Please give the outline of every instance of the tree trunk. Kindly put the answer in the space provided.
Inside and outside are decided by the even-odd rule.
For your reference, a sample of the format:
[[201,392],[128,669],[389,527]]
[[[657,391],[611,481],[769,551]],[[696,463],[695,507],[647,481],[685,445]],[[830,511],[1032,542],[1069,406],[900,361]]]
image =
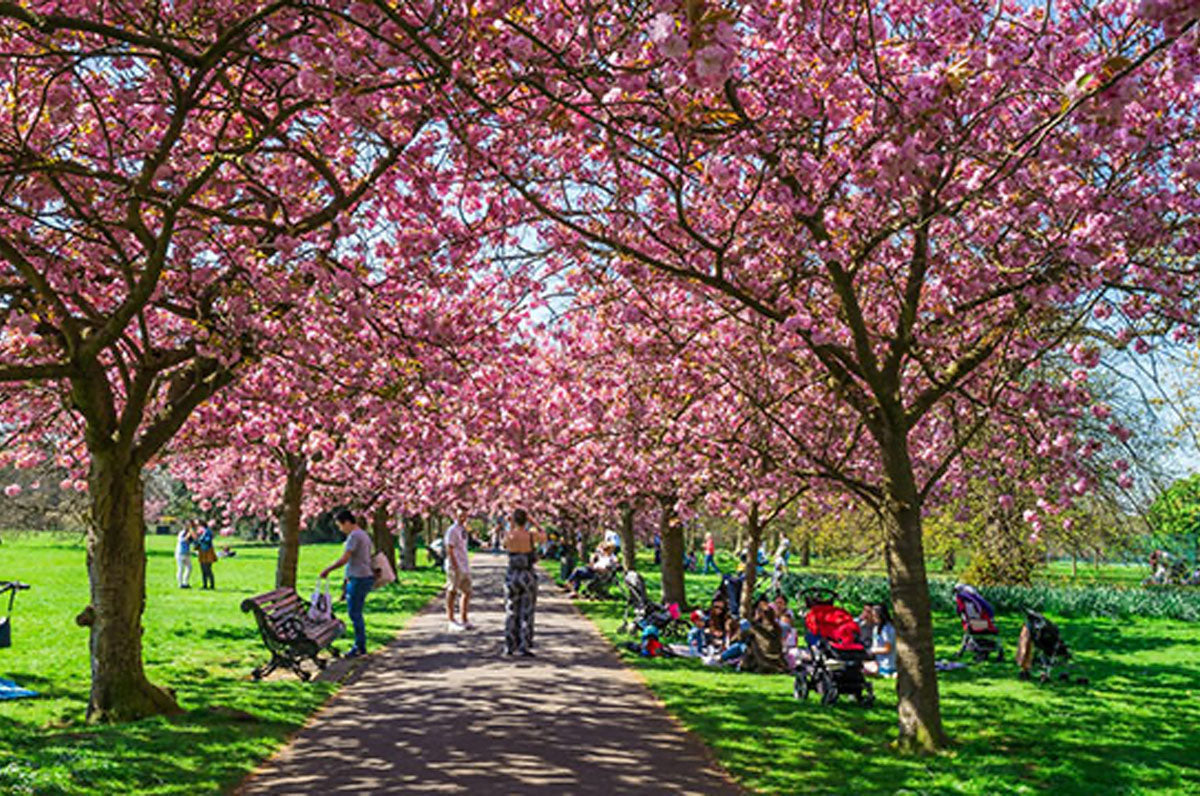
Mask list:
[[275,583],[276,588],[296,588],[300,540],[302,502],[307,474],[307,457],[299,454],[285,453],[285,464],[287,471],[279,526],[280,536]]
[[802,539],[801,556],[801,566],[805,568],[809,567],[811,563],[811,540],[808,531],[806,530],[803,535]]
[[748,553],[740,603],[742,618],[752,619],[753,604],[757,578],[757,553],[762,537],[762,527],[759,521],[759,504],[755,501],[751,506],[746,528],[748,537],[747,547]]
[[1076,552],[1073,548],[1071,555],[1072,559],[1072,579],[1077,578],[1077,561],[1078,557]]
[[634,534],[634,510],[632,504],[623,501],[620,505],[621,517],[621,535],[625,570],[632,571],[636,569],[636,540]]
[[673,497],[661,498],[660,532],[662,548],[662,556],[660,568],[662,579],[662,600],[664,604],[678,603],[681,609],[686,608],[683,561],[683,529],[675,517]]
[[375,509],[372,518],[372,534],[375,552],[383,552],[392,568],[393,572],[396,571],[396,562],[394,538],[389,527],[389,513],[386,507],[382,505]]
[[934,751],[946,745],[947,739],[942,725],[935,659],[931,609],[924,555],[920,498],[905,435],[896,432],[881,439],[886,501],[883,514],[887,524],[886,557],[896,633],[899,747],[909,751]]
[[150,715],[181,713],[172,695],[149,682],[143,670],[141,618],[144,610],[146,561],[142,472],[109,446],[99,450],[92,448],[89,484],[93,522],[88,533],[88,562],[91,604],[76,621],[90,626],[91,690],[87,716],[88,722],[114,722],[136,720]]
[[943,560],[943,571],[948,573],[953,572],[956,565],[956,551],[951,548],[944,553]]
[[400,570],[416,570],[416,538],[421,526],[421,519],[419,515],[413,515],[404,519],[403,526],[403,540],[400,563]]

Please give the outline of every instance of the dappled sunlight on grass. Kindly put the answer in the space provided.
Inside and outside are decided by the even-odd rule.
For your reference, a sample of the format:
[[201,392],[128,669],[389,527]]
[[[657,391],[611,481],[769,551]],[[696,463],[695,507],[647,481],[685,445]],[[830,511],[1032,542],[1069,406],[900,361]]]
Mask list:
[[[289,675],[257,684],[247,679],[251,669],[269,657],[259,638],[252,616],[240,611],[241,600],[273,588],[276,548],[248,545],[215,566],[217,591],[200,591],[197,566],[190,591],[177,589],[174,579],[173,537],[149,537],[144,656],[151,681],[174,690],[185,715],[174,719],[156,718],[117,726],[91,727],[84,723],[89,685],[88,634],[72,620],[89,601],[83,542],[78,536],[6,536],[0,551],[0,579],[20,578],[34,586],[19,596],[14,611],[13,648],[0,651],[0,675],[41,692],[40,699],[0,703],[0,793],[56,794],[137,792],[158,794],[218,792],[234,783],[275,750],[336,689],[334,683],[302,683]],[[412,573],[400,572],[398,583],[368,597],[365,610],[371,649],[388,642],[407,619],[436,595],[444,578],[440,570],[428,568]],[[299,586],[306,598],[316,579],[316,573],[338,555],[338,545],[312,545],[302,547]],[[335,604],[335,612],[345,620],[344,604]],[[350,644],[345,637],[337,644],[344,652]]]
[[[948,752],[931,757],[897,756],[888,746],[895,733],[895,691],[889,682],[877,682],[878,704],[868,711],[845,699],[832,707],[793,699],[791,676],[751,675],[709,668],[694,660],[647,659],[621,652],[627,663],[639,671],[675,715],[705,739],[729,771],[746,786],[762,793],[834,792],[839,793],[897,792],[971,794],[1022,793],[1127,793],[1200,791],[1196,751],[1200,746],[1200,625],[1171,620],[1055,619],[1079,661],[1077,672],[1091,679],[1088,686],[1055,682],[1045,685],[1018,681],[1011,659],[941,674],[942,713],[955,744]],[[579,602],[581,609],[615,642],[621,618],[621,602]],[[957,617],[945,613],[935,616],[939,657],[950,657],[962,638]],[[720,579],[688,574],[688,595],[692,603],[706,601]],[[1007,651],[1012,654],[1022,617],[1000,616],[999,620]],[[651,594],[657,594],[658,574],[644,569]]]

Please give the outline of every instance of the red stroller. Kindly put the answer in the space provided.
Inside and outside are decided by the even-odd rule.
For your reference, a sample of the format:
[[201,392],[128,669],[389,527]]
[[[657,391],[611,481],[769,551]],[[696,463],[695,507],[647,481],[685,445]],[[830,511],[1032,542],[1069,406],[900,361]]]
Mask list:
[[962,645],[955,657],[960,657],[966,652],[972,652],[975,662],[985,662],[994,652],[996,662],[1003,661],[1003,651],[999,636],[999,632],[994,622],[994,608],[973,586],[959,584],[954,587],[956,610],[962,624],[963,632]]
[[820,696],[823,705],[833,705],[841,694],[853,695],[863,707],[871,707],[874,703],[873,685],[864,677],[864,663],[867,657],[866,651],[859,639],[859,626],[849,612],[835,605],[839,595],[830,588],[809,588],[801,592],[807,608],[805,619],[807,654],[802,657],[796,671],[794,683],[794,697],[804,700],[811,689]]

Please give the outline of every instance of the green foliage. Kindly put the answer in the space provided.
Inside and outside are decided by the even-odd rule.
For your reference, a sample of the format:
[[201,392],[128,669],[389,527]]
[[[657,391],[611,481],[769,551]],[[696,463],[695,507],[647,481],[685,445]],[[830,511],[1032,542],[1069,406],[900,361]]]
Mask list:
[[[242,599],[273,588],[276,548],[239,545],[237,557],[216,563],[217,591],[179,590],[174,583],[173,537],[148,537],[144,655],[149,679],[174,690],[186,714],[176,719],[155,718],[121,725],[95,727],[84,724],[89,684],[88,635],[72,619],[89,600],[84,548],[79,535],[6,534],[0,553],[0,579],[23,579],[34,587],[18,596],[13,614],[13,648],[0,650],[0,675],[41,692],[39,699],[0,703],[0,794],[105,794],[122,793],[187,794],[223,792],[277,749],[337,687],[332,682],[302,683],[289,674],[262,683],[248,680],[249,670],[268,659],[251,618],[239,610]],[[399,582],[367,597],[366,616],[370,647],[381,646],[436,593],[444,577],[438,569],[398,573]],[[319,569],[338,556],[338,546],[313,545],[301,549],[299,581],[302,590],[311,589]],[[343,603],[334,608],[345,619]],[[198,567],[191,580],[199,584]],[[344,652],[348,641],[337,643]]]
[[[1200,622],[1200,589],[1176,588],[1125,588],[1110,585],[1070,586],[1036,584],[1031,586],[1005,585],[979,586],[979,590],[998,612],[1020,615],[1025,608],[1067,617],[1105,617],[1114,618],[1151,617]],[[806,587],[823,587],[835,589],[849,605],[889,600],[890,594],[886,576],[800,573],[793,572],[786,575],[783,583],[784,591],[793,597]],[[935,610],[953,612],[952,579],[930,579],[930,597]]]
[[1187,478],[1177,480],[1153,502],[1148,511],[1148,519],[1152,532],[1151,544],[1163,548],[1177,555],[1191,557],[1200,549],[1200,472]]
[[[793,699],[791,676],[741,674],[686,659],[647,659],[621,652],[624,662],[637,670],[672,713],[707,742],[722,765],[746,788],[755,793],[1018,794],[1200,793],[1200,770],[1195,765],[1195,751],[1200,745],[1200,702],[1190,697],[1200,692],[1200,670],[1195,651],[1200,645],[1200,625],[1157,619],[1120,620],[1091,616],[1061,622],[1063,634],[1092,683],[1088,687],[1020,682],[1011,663],[978,665],[938,675],[944,720],[955,745],[950,753],[927,757],[896,755],[888,745],[895,737],[896,696],[894,682],[876,681],[877,705],[869,711],[841,701],[832,708]],[[943,599],[934,609],[935,649],[943,659],[956,652],[961,638],[960,624]],[[621,618],[620,603],[583,602],[579,607],[615,642]],[[1006,649],[1013,650],[1021,615],[1001,610],[999,624]],[[689,595],[711,593],[718,578],[687,575]],[[854,582],[874,597],[887,588],[879,577]],[[657,587],[657,576],[648,566],[643,570],[652,594]],[[948,594],[948,582],[934,589]]]

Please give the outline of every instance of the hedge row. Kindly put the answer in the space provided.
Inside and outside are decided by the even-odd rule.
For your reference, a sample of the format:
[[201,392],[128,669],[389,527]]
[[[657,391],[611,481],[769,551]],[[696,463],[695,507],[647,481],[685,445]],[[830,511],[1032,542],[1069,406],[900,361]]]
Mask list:
[[[1154,617],[1200,622],[1200,589],[1192,588],[1093,586],[1060,586],[1040,584],[1032,586],[981,586],[980,591],[999,613],[1021,615],[1025,608],[1066,617]],[[823,587],[835,589],[849,606],[889,600],[890,594],[886,578],[881,576],[793,572],[784,576],[783,589],[793,598],[805,587]],[[930,593],[934,610],[954,611],[953,580],[937,579],[930,582]]]

